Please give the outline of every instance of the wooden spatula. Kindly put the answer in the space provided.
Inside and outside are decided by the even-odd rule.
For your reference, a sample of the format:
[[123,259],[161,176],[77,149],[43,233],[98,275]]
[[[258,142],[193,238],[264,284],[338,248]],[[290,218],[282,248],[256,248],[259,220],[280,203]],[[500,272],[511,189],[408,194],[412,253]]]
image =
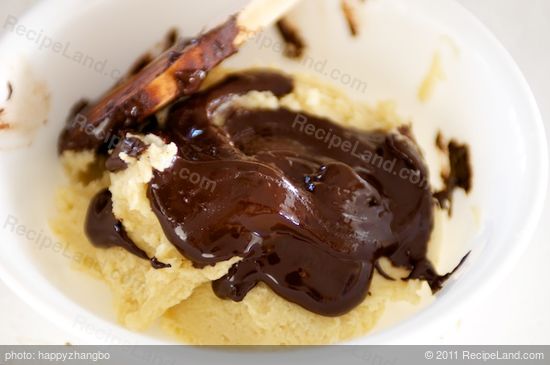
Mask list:
[[68,150],[96,150],[108,144],[118,130],[134,127],[142,121],[176,99],[196,92],[209,71],[225,59],[238,51],[239,47],[262,28],[272,24],[300,0],[253,0],[240,13],[232,17],[223,24],[192,40],[179,43],[164,53],[135,75],[119,84],[95,103],[87,107],[68,123],[60,139],[59,148],[61,152]]

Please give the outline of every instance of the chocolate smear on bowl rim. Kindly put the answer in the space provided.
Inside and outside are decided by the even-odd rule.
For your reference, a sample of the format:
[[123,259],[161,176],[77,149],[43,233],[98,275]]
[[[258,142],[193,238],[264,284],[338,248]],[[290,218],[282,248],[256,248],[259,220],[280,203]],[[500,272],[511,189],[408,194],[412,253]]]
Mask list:
[[7,83],[7,92],[6,101],[9,101],[13,95],[14,89],[12,84],[9,80]]
[[288,18],[281,18],[276,24],[276,28],[278,32],[283,40],[285,44],[284,53],[285,56],[292,59],[298,59],[302,57],[304,53],[307,46],[305,41],[297,26],[291,22]]

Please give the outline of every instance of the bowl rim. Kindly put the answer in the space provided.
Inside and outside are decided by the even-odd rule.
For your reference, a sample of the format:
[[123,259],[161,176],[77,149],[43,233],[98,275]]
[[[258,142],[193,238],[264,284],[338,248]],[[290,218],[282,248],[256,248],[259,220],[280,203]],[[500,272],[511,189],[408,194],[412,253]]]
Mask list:
[[[509,53],[500,42],[478,18],[463,6],[454,0],[442,0],[440,6],[454,13],[456,17],[467,20],[475,33],[487,43],[510,73],[510,79],[521,89],[520,94],[524,96],[532,116],[529,127],[533,129],[535,138],[530,148],[536,150],[532,157],[539,167],[538,178],[533,180],[532,195],[540,197],[533,202],[531,210],[524,216],[521,236],[517,238],[506,258],[501,262],[492,275],[480,282],[470,291],[461,294],[459,290],[451,290],[428,306],[429,310],[444,309],[437,318],[432,318],[426,308],[384,330],[363,336],[343,343],[349,345],[378,344],[390,344],[398,342],[403,333],[414,333],[414,329],[418,326],[434,325],[443,321],[472,303],[471,297],[478,299],[489,292],[490,288],[496,286],[516,265],[522,254],[530,244],[544,209],[548,187],[548,149],[543,119],[534,96],[522,72]],[[37,312],[57,326],[78,338],[90,340],[90,336],[84,337],[83,331],[75,327],[75,318],[82,318],[93,325],[97,332],[106,332],[111,334],[111,341],[104,341],[96,337],[96,342],[108,344],[114,339],[123,339],[123,343],[129,343],[158,345],[165,344],[181,344],[177,342],[161,340],[142,333],[133,332],[117,324],[99,317],[66,298],[59,290],[51,285],[41,288],[40,292],[47,292],[49,296],[44,296],[28,287],[15,274],[8,271],[4,266],[0,265],[0,277],[10,289]],[[58,0],[45,0],[33,6],[21,17],[21,21],[52,10],[51,3]],[[421,3],[427,3],[427,0],[415,0]]]
[[[522,255],[530,244],[539,225],[548,195],[549,166],[548,147],[543,119],[535,97],[527,81],[520,68],[506,48],[481,20],[456,0],[445,0],[445,5],[459,18],[467,19],[475,29],[478,34],[491,44],[503,63],[511,73],[514,80],[521,89],[521,94],[526,98],[532,117],[530,128],[533,128],[536,141],[531,147],[537,150],[532,161],[538,161],[538,179],[534,179],[533,196],[539,197],[534,202],[529,213],[524,216],[522,233],[506,256],[505,261],[501,262],[493,274],[488,278],[476,283],[476,285],[471,291],[464,293],[465,297],[461,299],[459,290],[451,290],[443,297],[438,297],[433,303],[400,322],[382,331],[346,342],[349,345],[394,343],[400,340],[400,333],[409,333],[424,322],[432,321],[433,326],[458,313],[467,309],[475,303],[467,297],[474,298],[476,303],[490,293],[491,288],[496,287],[517,265]],[[440,317],[435,320],[429,318],[428,307],[431,311],[439,309]],[[416,0],[425,4],[428,0]]]

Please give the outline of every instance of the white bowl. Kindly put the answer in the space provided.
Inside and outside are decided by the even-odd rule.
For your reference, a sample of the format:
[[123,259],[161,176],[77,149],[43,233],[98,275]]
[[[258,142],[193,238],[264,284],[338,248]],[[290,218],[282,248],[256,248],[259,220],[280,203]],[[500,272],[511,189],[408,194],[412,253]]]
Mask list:
[[[295,13],[310,47],[309,61],[299,65],[280,56],[277,34],[270,31],[253,41],[238,55],[228,62],[232,66],[275,65],[318,75],[340,85],[354,96],[371,102],[387,99],[396,101],[399,113],[413,121],[414,130],[437,179],[438,162],[433,139],[438,130],[471,146],[474,171],[474,189],[468,196],[458,194],[452,220],[446,227],[444,247],[456,259],[471,248],[472,253],[463,269],[450,280],[431,305],[398,324],[352,343],[411,343],[417,331],[425,330],[484,292],[514,267],[515,261],[528,244],[542,210],[547,181],[547,150],[541,118],[532,94],[516,65],[500,44],[472,15],[451,0],[388,0],[368,1],[361,11],[361,36],[355,40],[349,37],[337,0],[304,0]],[[24,133],[0,131],[0,205],[1,277],[20,296],[45,316],[89,343],[167,344],[171,341],[155,330],[144,333],[133,333],[119,326],[115,321],[109,292],[102,284],[70,268],[70,258],[62,253],[47,225],[48,218],[52,217],[54,192],[62,181],[56,153],[56,139],[71,105],[82,97],[94,98],[106,90],[135,59],[163,36],[170,27],[179,26],[183,35],[192,36],[238,9],[245,1],[203,0],[200,7],[193,1],[166,0],[162,2],[141,0],[95,1],[52,0],[41,3],[16,22],[25,28],[10,30],[0,44],[0,86],[9,79],[14,85],[14,103],[21,103],[9,117],[12,124],[29,128]],[[418,102],[417,91],[436,51],[440,52],[447,78],[437,85],[432,99],[425,104]],[[50,106],[46,125],[42,125],[38,103],[45,101],[43,89],[27,87],[44,83],[49,90]],[[29,31],[35,31],[52,40],[50,47],[41,47],[41,41],[30,40]],[[96,70],[69,58],[78,52],[86,55]],[[66,51],[52,48],[58,41]],[[32,138],[31,146],[18,146]]]

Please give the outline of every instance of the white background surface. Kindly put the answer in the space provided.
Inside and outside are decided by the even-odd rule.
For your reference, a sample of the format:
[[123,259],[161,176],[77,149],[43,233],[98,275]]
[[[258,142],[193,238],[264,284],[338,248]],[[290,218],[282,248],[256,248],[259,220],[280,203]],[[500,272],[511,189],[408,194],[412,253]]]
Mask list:
[[[468,312],[457,314],[453,319],[427,331],[419,331],[411,341],[416,343],[459,344],[550,344],[550,291],[547,265],[550,258],[550,202],[547,207],[536,235],[530,247],[519,262],[514,274],[502,280],[501,285],[469,307]],[[550,0],[459,0],[488,26],[508,49],[519,65],[533,89],[546,123],[547,138],[550,122]],[[63,344],[67,342],[78,344],[81,340],[62,331],[36,313],[0,282],[0,344]],[[37,0],[0,0],[0,13],[2,20],[6,10],[15,15]]]

